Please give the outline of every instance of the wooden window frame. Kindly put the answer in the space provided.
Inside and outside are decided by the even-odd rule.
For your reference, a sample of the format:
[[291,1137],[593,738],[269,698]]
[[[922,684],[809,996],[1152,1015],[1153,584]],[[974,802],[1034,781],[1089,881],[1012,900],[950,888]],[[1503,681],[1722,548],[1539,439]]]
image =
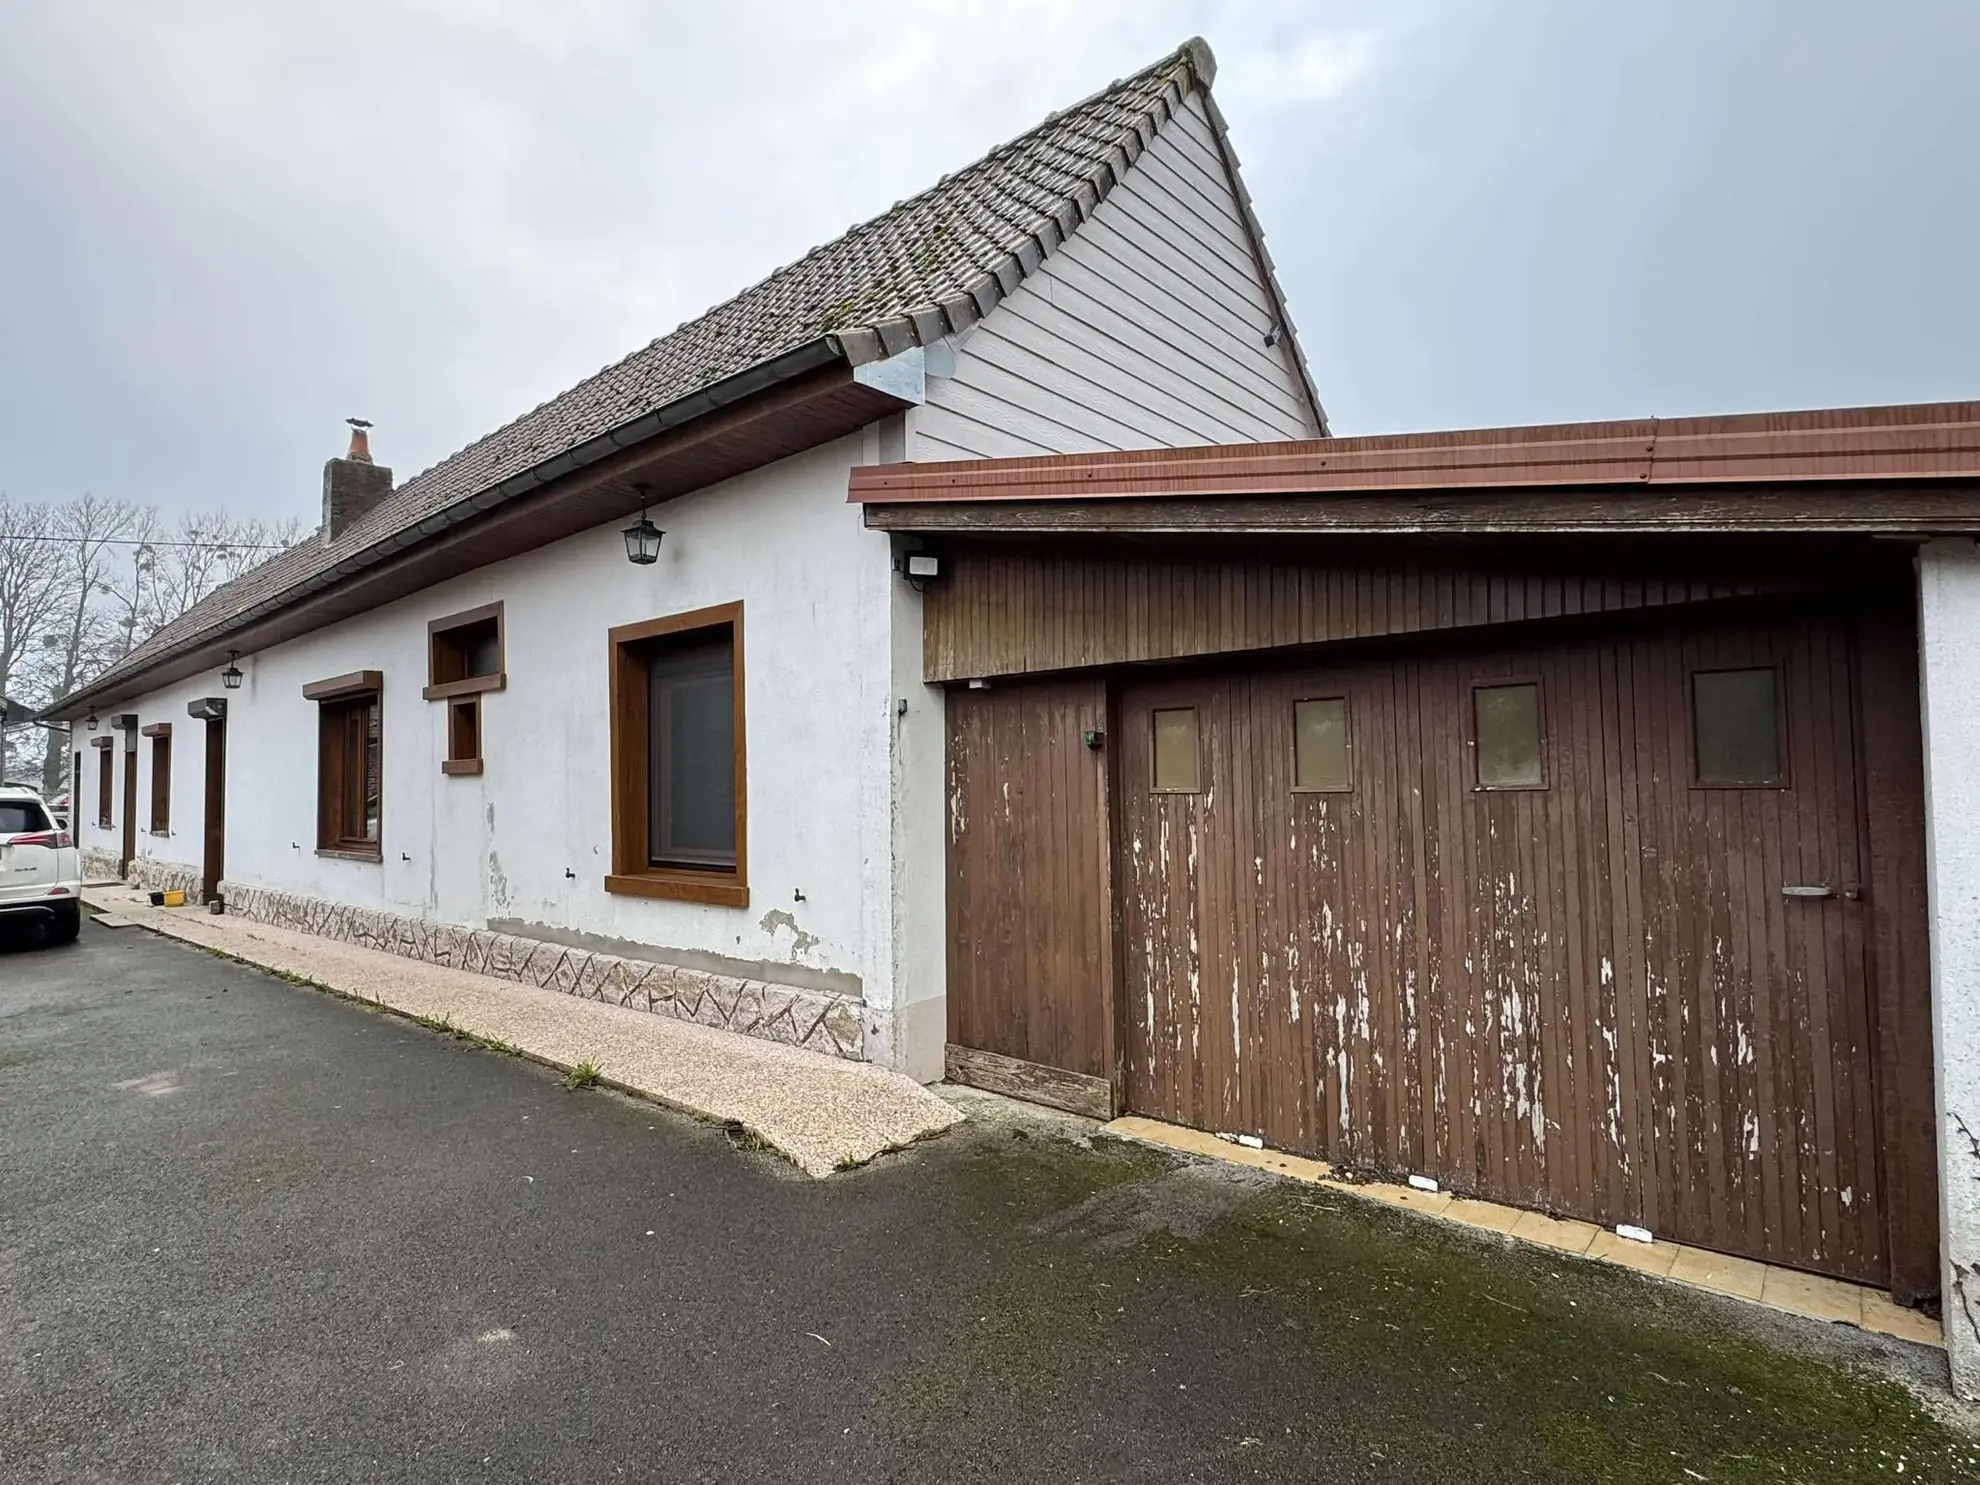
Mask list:
[[[477,692],[453,696],[447,699],[444,725],[447,756],[441,762],[441,774],[449,776],[478,776],[484,772],[481,695]],[[462,749],[457,731],[458,715],[464,709],[472,713],[474,744],[471,754]]]
[[[606,891],[616,894],[700,902],[742,908],[750,905],[747,872],[747,791],[744,605],[737,601],[609,629],[608,667],[611,775],[612,871],[603,878]],[[735,756],[735,863],[733,871],[652,865],[649,851],[650,707],[649,667],[640,649],[650,641],[724,629],[729,632],[733,670]]]
[[115,828],[114,809],[115,789],[114,738],[102,737],[91,740],[91,746],[99,751],[98,778],[97,824],[99,829],[109,830]]
[[[430,620],[428,624],[428,683],[422,690],[422,697],[430,702],[506,689],[506,626],[504,601],[498,601]],[[451,631],[490,620],[494,620],[496,639],[496,667],[494,672],[439,682],[442,637]]]
[[[1357,774],[1353,733],[1354,706],[1350,695],[1343,690],[1332,693],[1296,696],[1291,700],[1287,717],[1291,725],[1289,768],[1290,792],[1299,795],[1343,795],[1355,792]],[[1337,701],[1342,704],[1346,736],[1347,783],[1340,787],[1303,786],[1298,784],[1298,709],[1303,703]]]
[[[1551,787],[1549,748],[1551,733],[1546,688],[1543,677],[1537,674],[1517,674],[1470,681],[1465,696],[1465,740],[1470,756],[1471,791],[1475,793],[1507,794],[1547,792]],[[1541,781],[1534,784],[1486,784],[1481,781],[1478,743],[1476,697],[1480,690],[1531,685],[1534,689],[1538,730],[1537,749]]]
[[[382,672],[369,670],[349,673],[304,686],[304,699],[319,703],[316,782],[317,856],[326,858],[376,863],[383,862],[384,776]],[[324,705],[340,711],[350,704],[368,699],[377,712],[379,724],[378,839],[374,842],[351,837],[347,831],[332,831],[331,795],[326,789],[329,759],[326,754],[328,721]]]
[[140,728],[141,735],[151,740],[148,834],[155,836],[168,836],[170,832],[171,745],[172,723],[153,723]]
[[[1787,666],[1781,660],[1769,660],[1757,663],[1712,663],[1688,667],[1685,672],[1687,735],[1689,755],[1689,788],[1702,791],[1748,790],[1783,791],[1793,788],[1792,754],[1790,749]],[[1775,742],[1779,775],[1777,779],[1764,782],[1707,782],[1702,779],[1698,747],[1696,678],[1703,674],[1771,670],[1775,684]]]
[[[1149,707],[1149,764],[1148,785],[1149,793],[1176,796],[1189,796],[1203,793],[1204,753],[1201,719],[1202,706],[1195,702],[1155,705]],[[1196,766],[1194,783],[1188,788],[1158,785],[1157,780],[1157,714],[1175,711],[1188,711],[1195,720],[1196,744]]]

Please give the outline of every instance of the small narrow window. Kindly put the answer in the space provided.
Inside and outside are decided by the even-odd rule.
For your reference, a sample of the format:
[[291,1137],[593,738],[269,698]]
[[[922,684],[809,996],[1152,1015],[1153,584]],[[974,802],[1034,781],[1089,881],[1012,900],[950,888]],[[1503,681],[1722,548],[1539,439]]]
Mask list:
[[150,806],[149,831],[158,835],[168,834],[170,826],[171,770],[171,738],[168,724],[160,724],[165,729],[151,733],[150,783]]
[[1152,788],[1159,792],[1196,792],[1199,788],[1199,737],[1196,708],[1157,709],[1153,713],[1153,749]]
[[505,688],[505,606],[499,602],[429,622],[429,682],[423,694],[430,700]]
[[1345,792],[1351,787],[1347,700],[1343,697],[1302,700],[1294,703],[1294,790],[1304,792]]
[[1771,667],[1696,672],[1693,676],[1693,717],[1697,783],[1702,785],[1731,787],[1779,785],[1783,780],[1776,671]]
[[98,826],[103,829],[113,829],[114,771],[113,751],[108,738],[97,742],[99,760],[98,769]]
[[1545,787],[1539,687],[1535,682],[1479,686],[1473,691],[1477,786],[1483,789],[1533,789]]
[[442,768],[443,773],[454,775],[479,774],[482,770],[481,739],[481,699],[478,694],[453,699],[448,703],[447,756]]
[[324,853],[382,860],[382,677],[378,671],[356,672],[303,687],[305,699],[319,702],[318,850]]

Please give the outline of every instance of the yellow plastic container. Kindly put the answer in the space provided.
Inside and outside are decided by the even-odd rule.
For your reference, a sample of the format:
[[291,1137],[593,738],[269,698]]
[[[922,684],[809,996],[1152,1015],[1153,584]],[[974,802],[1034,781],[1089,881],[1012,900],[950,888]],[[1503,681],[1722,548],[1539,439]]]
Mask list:
[[167,907],[183,907],[186,899],[185,893],[179,890],[169,890],[163,893],[163,905]]

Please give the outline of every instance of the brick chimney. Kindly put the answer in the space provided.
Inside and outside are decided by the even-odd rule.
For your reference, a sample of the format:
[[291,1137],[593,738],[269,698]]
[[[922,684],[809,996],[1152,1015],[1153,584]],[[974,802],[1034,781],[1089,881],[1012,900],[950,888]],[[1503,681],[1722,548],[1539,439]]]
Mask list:
[[392,470],[372,463],[368,439],[369,421],[350,417],[351,437],[348,452],[344,457],[325,462],[323,479],[323,531],[326,540],[333,540],[379,505],[393,490]]

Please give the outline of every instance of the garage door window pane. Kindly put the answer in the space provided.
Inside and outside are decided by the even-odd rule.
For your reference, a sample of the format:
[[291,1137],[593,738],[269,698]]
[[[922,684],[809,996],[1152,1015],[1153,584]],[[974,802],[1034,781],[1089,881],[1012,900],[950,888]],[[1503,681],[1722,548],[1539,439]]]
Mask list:
[[1196,709],[1192,708],[1158,709],[1153,714],[1153,788],[1158,791],[1175,792],[1195,792],[1199,787],[1199,753]]
[[1297,701],[1294,706],[1294,786],[1299,791],[1345,791],[1350,787],[1347,703],[1344,697]]
[[1539,688],[1535,683],[1478,687],[1474,692],[1477,766],[1477,782],[1481,788],[1536,788],[1544,786],[1541,752]]
[[1699,783],[1711,785],[1769,785],[1781,782],[1776,674],[1772,668],[1700,672],[1694,675],[1694,730]]

